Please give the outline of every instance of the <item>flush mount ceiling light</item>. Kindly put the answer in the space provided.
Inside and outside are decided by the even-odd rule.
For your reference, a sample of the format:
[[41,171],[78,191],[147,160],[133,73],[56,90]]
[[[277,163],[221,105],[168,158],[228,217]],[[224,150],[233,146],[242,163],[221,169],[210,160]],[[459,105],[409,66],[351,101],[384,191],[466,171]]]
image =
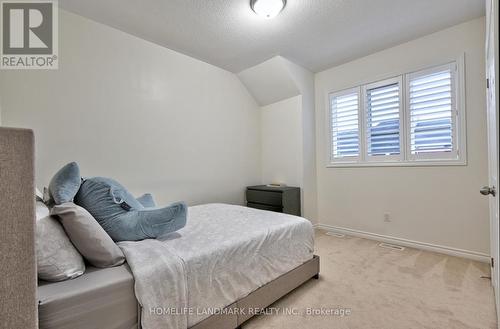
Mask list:
[[278,15],[282,11],[286,4],[286,0],[251,0],[250,5],[253,11],[258,15],[264,18],[269,19],[274,17]]

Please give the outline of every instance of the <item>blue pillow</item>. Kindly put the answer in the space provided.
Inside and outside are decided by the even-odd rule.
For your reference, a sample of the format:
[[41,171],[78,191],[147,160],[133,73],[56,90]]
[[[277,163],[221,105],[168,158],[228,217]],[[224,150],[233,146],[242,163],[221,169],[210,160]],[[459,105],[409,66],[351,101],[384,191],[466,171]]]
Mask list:
[[67,164],[56,173],[51,180],[49,184],[49,191],[51,199],[56,203],[54,204],[60,204],[68,202],[72,202],[80,187],[81,179],[79,167],[76,162],[72,162]]
[[165,234],[176,231],[185,226],[187,215],[187,206],[182,202],[172,204],[162,208],[146,208],[136,199],[119,183],[112,179],[100,177],[94,177],[83,180],[74,202],[86,209],[99,223],[114,241],[135,241],[150,238],[158,238]]

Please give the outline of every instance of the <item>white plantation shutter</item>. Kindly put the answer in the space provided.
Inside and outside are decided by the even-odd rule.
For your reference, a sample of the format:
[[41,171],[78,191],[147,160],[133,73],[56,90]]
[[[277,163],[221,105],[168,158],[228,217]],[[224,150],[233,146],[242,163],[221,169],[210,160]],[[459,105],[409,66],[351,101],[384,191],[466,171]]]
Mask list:
[[354,160],[358,158],[360,153],[359,111],[360,102],[359,95],[359,87],[330,95],[330,105],[331,151],[331,161],[346,159],[344,160]]
[[466,165],[466,130],[464,98],[465,93],[464,74],[464,56],[455,62],[415,72],[403,74],[392,78],[362,85],[346,90],[329,94],[328,140],[328,166],[413,166]]
[[408,99],[409,133],[409,147],[411,158],[416,159],[432,159],[457,157],[456,133],[457,133],[456,117],[457,113],[456,102],[455,77],[455,64],[450,64],[433,69],[409,74],[407,78]]
[[400,78],[394,78],[365,86],[365,97],[366,115],[365,119],[366,125],[366,150],[368,158],[376,156],[377,160],[398,158],[401,153],[401,134],[400,130],[401,124],[400,119],[402,107],[400,92]]

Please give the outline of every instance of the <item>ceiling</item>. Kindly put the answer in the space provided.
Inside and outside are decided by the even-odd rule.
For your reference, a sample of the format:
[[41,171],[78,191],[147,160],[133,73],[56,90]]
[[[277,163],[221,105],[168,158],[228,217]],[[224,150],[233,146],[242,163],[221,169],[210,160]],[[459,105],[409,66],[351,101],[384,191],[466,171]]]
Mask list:
[[442,29],[484,15],[485,0],[288,0],[284,11],[272,20],[262,19],[253,13],[249,5],[250,0],[60,0],[59,4],[64,9],[228,70],[236,73],[276,56],[280,55],[314,72],[322,70]]

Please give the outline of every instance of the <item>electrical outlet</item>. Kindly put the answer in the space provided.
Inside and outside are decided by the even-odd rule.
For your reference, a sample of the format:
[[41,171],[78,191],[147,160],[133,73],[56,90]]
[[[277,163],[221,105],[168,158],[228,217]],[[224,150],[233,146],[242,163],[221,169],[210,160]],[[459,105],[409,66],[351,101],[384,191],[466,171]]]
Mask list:
[[391,218],[390,213],[384,213],[384,222],[392,222]]

